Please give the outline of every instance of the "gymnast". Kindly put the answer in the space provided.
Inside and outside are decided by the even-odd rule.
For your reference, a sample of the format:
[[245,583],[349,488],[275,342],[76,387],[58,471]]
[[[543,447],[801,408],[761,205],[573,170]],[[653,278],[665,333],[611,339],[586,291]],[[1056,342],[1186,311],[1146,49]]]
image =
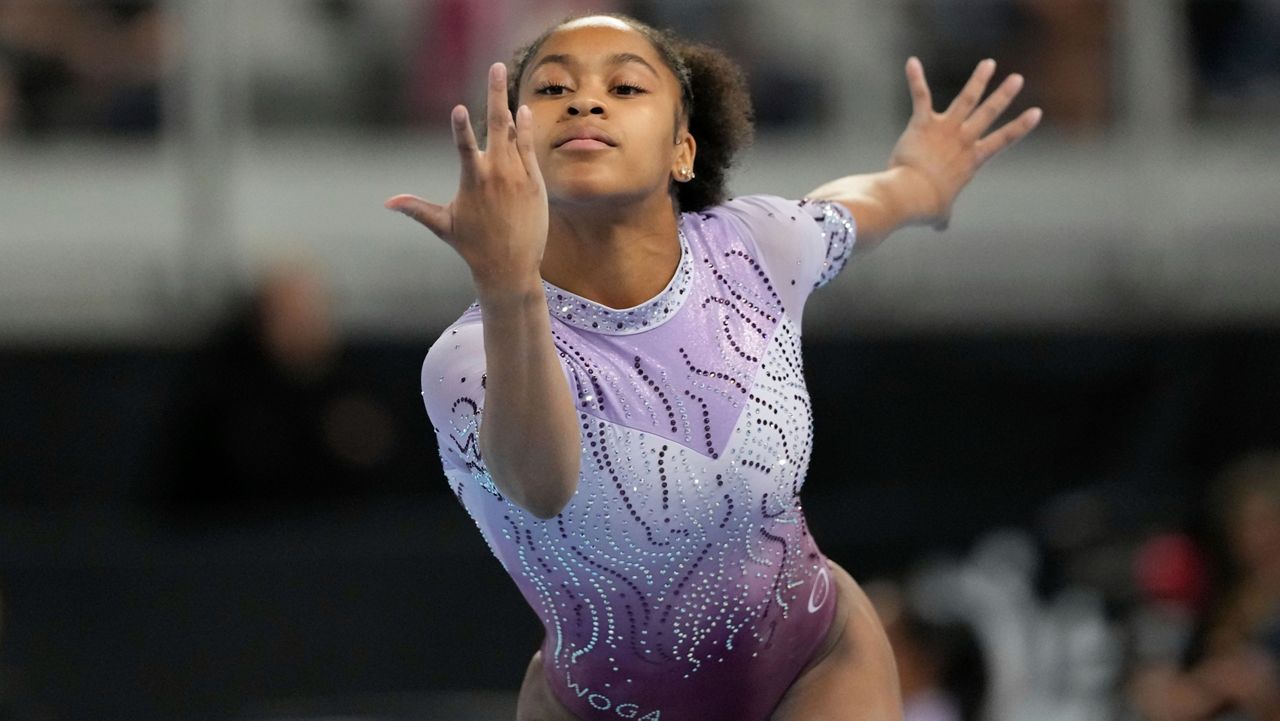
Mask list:
[[454,107],[451,120],[461,168],[458,194],[447,206],[400,194],[385,202],[440,236],[466,263],[478,298],[429,348],[422,368],[421,389],[451,489],[545,628],[544,640],[530,661],[518,696],[517,721],[787,721],[899,719],[902,713],[892,652],[868,599],[847,572],[820,552],[805,523],[800,497],[812,446],[812,411],[802,369],[800,322],[806,297],[898,228],[917,224],[945,230],[956,196],[986,161],[1030,132],[1042,116],[1036,107],[987,134],[1021,88],[1022,77],[1011,74],[980,104],[996,64],[984,59],[944,113],[935,112],[921,63],[912,56],[904,66],[914,111],[883,172],[834,179],[795,201],[765,194],[726,198],[726,170],[753,133],[743,74],[721,53],[620,15],[589,15],[557,24],[517,53],[510,70],[500,62],[489,68],[485,147],[480,149],[465,106]]

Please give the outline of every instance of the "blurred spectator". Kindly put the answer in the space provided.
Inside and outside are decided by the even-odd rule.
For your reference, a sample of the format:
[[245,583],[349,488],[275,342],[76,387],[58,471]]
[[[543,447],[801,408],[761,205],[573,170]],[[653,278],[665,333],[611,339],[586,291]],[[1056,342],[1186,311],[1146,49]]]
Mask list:
[[271,269],[253,293],[246,309],[234,316],[190,386],[189,396],[172,418],[166,497],[171,509],[182,513],[275,511],[293,507],[328,507],[386,488],[385,473],[397,436],[390,408],[348,368],[332,319],[328,290],[315,271],[296,265],[283,265]]
[[1230,578],[1218,603],[1203,621],[1198,640],[1190,644],[1183,664],[1153,662],[1138,668],[1130,687],[1131,701],[1138,711],[1153,721],[1189,721],[1214,718],[1225,711],[1235,711],[1261,721],[1280,719],[1280,453],[1257,453],[1234,463],[1223,473],[1219,487],[1222,532],[1231,556]]
[[[1015,71],[1028,78],[1017,107],[1043,106],[1047,122],[1076,136],[1092,136],[1104,131],[1111,118],[1111,29],[1115,21],[1116,3],[1103,0],[917,0],[912,25],[921,32],[917,54],[922,58],[935,98],[953,98],[982,58],[993,57],[998,62],[997,80]],[[1008,112],[1010,118],[1018,112],[1016,107]]]
[[1036,81],[1042,85],[1046,103],[1045,112],[1054,116],[1063,128],[1081,135],[1094,134],[1104,129],[1110,119],[1111,53],[1109,40],[1115,3],[1108,0],[1020,0],[1018,5],[1031,19],[1036,40],[1028,64],[1029,70],[1039,76]]
[[172,30],[169,16],[155,0],[0,0],[0,75],[8,74],[8,84],[0,77],[0,128],[8,127],[30,135],[42,135],[66,130],[129,133],[154,132],[159,126],[160,82]]
[[1192,53],[1196,74],[1196,103],[1199,109],[1210,114],[1226,114],[1259,110],[1280,113],[1280,0],[1192,0],[1187,7]]
[[960,621],[937,622],[929,620],[912,608],[896,585],[879,582],[868,584],[867,590],[880,617],[894,651],[903,701],[904,721],[976,721],[981,715],[988,683],[985,660],[976,635],[968,625]]
[[1132,643],[1135,659],[1143,665],[1175,665],[1185,654],[1192,639],[1197,621],[1203,613],[1209,584],[1207,563],[1199,546],[1189,535],[1177,533],[1162,533],[1149,538],[1138,547],[1132,568],[1142,600],[1131,618]]

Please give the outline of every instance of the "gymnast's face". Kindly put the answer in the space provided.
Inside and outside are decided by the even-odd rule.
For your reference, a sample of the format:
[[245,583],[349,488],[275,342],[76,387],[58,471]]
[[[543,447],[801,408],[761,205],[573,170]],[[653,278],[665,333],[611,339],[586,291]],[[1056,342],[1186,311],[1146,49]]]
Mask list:
[[680,83],[648,39],[625,23],[609,17],[595,16],[575,20],[560,27],[545,41],[528,64],[521,80],[518,101],[532,110],[537,158],[552,205],[569,206],[596,202],[635,203],[656,195],[666,196],[683,167],[693,168],[694,143],[680,115]]

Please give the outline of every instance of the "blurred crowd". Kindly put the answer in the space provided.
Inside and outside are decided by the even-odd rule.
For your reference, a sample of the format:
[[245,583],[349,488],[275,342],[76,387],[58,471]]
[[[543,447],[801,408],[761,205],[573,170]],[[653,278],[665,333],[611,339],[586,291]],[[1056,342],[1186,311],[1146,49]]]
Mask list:
[[1146,653],[1139,656],[1128,682],[1129,698],[1142,717],[1156,721],[1195,721],[1232,715],[1264,721],[1280,720],[1280,452],[1249,455],[1225,469],[1217,490],[1216,512],[1218,533],[1211,540],[1221,561],[1212,565],[1211,582],[1201,582],[1199,555],[1194,544],[1169,544],[1170,539],[1160,539],[1141,557],[1146,598],[1144,608]]
[[[747,69],[760,125],[797,128],[820,121],[830,98],[812,67],[801,67],[764,41],[775,32],[759,0],[282,0],[270,3],[225,3],[235,47],[225,52],[243,67],[252,123],[259,126],[442,127],[439,121],[456,102],[475,102],[484,68],[568,13],[586,10],[623,12],[722,47]],[[34,138],[62,134],[149,134],[161,128],[164,84],[181,75],[184,56],[182,5],[156,0],[0,0],[0,135]],[[990,56],[1028,76],[1026,102],[1045,107],[1047,122],[1070,134],[1091,135],[1105,132],[1117,112],[1121,6],[1117,0],[906,0],[900,5],[904,39],[923,59],[938,97],[949,97],[958,91],[979,58]],[[1179,0],[1187,57],[1193,69],[1192,112],[1197,117],[1277,112],[1280,107],[1280,3],[1275,0]]]
[[[1090,514],[1076,513],[1069,525],[1088,540],[1056,559],[1052,513],[1037,528],[991,531],[961,557],[927,558],[894,579],[872,580],[866,584],[895,650],[907,721],[999,721],[1124,719],[1134,721],[1280,721],[1280,451],[1268,450],[1247,454],[1222,469],[1212,487],[1213,506],[1182,519],[1132,526],[1102,498]],[[1091,514],[1099,523],[1080,523]]]
[[177,29],[171,16],[156,1],[76,2],[69,0],[3,0],[0,4],[0,132],[35,137],[65,133],[153,133],[160,124],[160,95],[162,76],[168,67]]

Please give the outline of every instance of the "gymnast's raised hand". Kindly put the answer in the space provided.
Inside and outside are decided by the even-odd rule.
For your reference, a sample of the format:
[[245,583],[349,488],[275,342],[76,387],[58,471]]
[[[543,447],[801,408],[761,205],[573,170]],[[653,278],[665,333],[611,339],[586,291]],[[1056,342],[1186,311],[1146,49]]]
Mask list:
[[992,58],[981,61],[960,93],[942,113],[935,112],[921,61],[911,56],[905,68],[913,106],[912,116],[891,152],[887,171],[880,174],[853,176],[832,181],[809,193],[810,197],[840,201],[851,207],[859,221],[859,243],[864,251],[878,244],[884,237],[903,225],[927,224],[940,231],[947,229],[955,199],[985,162],[1026,136],[1041,120],[1042,110],[1032,107],[988,135],[987,131],[1022,89],[1023,76],[1010,74],[984,102],[979,103],[997,67]]
[[516,289],[539,277],[539,269],[546,243],[548,227],[548,203],[546,189],[533,146],[533,120],[528,106],[520,106],[513,118],[507,104],[507,69],[501,62],[490,66],[488,81],[487,136],[485,150],[480,150],[465,106],[457,105],[451,113],[453,137],[460,156],[461,174],[458,195],[447,205],[438,205],[412,195],[397,195],[387,200],[385,206],[413,218],[447,242],[465,261],[479,290]]

